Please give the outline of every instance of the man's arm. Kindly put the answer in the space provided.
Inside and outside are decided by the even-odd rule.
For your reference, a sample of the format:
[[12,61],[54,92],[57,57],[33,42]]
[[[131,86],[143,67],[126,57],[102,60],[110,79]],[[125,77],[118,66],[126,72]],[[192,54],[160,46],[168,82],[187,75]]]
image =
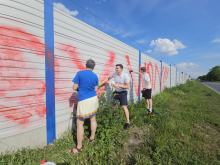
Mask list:
[[137,72],[132,70],[129,70],[129,73],[132,74],[132,73],[139,74],[143,74],[141,72]]
[[78,88],[79,84],[78,86],[79,82],[79,77],[78,73],[79,73],[78,71],[72,81],[74,83],[73,86],[73,91],[76,92],[77,92]]
[[76,92],[78,89],[78,84],[74,84],[73,86],[73,90]]
[[112,77],[109,77],[103,81],[98,87],[98,89],[106,85],[107,84],[109,84],[109,80],[110,81]]
[[104,80],[100,85],[98,85],[97,89],[98,87],[98,89],[103,87],[104,86],[108,83],[108,80]]
[[115,85],[117,89],[118,88],[129,89],[130,86],[129,83],[126,83],[122,84],[117,84]]

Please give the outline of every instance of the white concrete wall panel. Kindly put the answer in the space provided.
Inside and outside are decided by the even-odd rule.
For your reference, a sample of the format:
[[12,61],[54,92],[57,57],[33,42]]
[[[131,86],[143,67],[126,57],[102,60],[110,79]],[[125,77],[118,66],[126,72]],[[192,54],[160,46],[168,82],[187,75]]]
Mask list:
[[10,150],[22,147],[41,145],[45,145],[46,143],[45,117],[46,113],[45,100],[45,72],[44,39],[44,9],[43,2],[32,0],[25,0],[21,1],[15,0],[1,0],[0,5],[0,82],[0,151],[6,150]]
[[[45,76],[45,68],[44,17],[44,1],[40,0],[1,0],[0,5],[0,104],[0,152],[29,146],[30,147],[46,145],[47,138],[46,133]],[[124,72],[128,73],[131,79],[131,87],[128,94],[129,101],[137,101],[138,97],[139,71],[139,51],[81,21],[63,12],[58,9],[54,8],[54,44],[55,48],[54,52],[55,56],[54,66],[55,72],[55,96],[56,126],[57,138],[65,131],[71,127],[71,115],[73,108],[70,103],[70,99],[72,95],[72,80],[77,71],[84,69],[86,60],[90,58],[94,59],[96,63],[95,72],[99,76],[100,83],[114,72],[116,64],[123,64],[124,68]],[[160,81],[161,83],[161,90],[170,86],[170,66],[162,62],[162,69],[160,62],[142,53],[141,60],[141,66],[146,66],[151,78],[153,91],[153,95],[160,93]],[[189,76],[179,71],[176,78],[176,70],[172,66],[171,86],[176,86],[176,79],[178,84],[184,83]],[[105,93],[104,87],[99,93]]]

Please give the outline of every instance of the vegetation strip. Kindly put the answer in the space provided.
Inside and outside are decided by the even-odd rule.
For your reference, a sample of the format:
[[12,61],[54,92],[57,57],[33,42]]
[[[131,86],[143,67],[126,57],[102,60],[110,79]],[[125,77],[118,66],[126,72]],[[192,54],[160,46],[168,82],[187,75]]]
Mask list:
[[185,164],[220,164],[220,96],[216,93],[200,83],[195,81],[190,81],[183,85],[180,85],[171,89],[167,89],[162,93],[154,97],[155,116],[148,116],[145,110],[143,102],[136,104],[130,104],[129,106],[131,113],[131,127],[128,131],[123,129],[124,120],[123,111],[119,109],[117,105],[114,107],[103,98],[100,101],[101,106],[97,116],[98,123],[97,136],[95,141],[90,143],[88,139],[89,124],[86,125],[86,131],[85,142],[82,153],[75,155],[71,155],[68,151],[74,145],[75,137],[69,131],[60,139],[53,144],[40,149],[24,149],[14,153],[0,156],[0,164],[40,164],[40,160],[46,160],[55,162],[59,165],[78,164]]

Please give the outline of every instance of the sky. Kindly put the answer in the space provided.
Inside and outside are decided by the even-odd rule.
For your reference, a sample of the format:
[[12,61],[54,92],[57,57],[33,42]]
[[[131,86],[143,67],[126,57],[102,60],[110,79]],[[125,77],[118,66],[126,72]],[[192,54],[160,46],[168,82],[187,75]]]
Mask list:
[[54,7],[64,11],[72,16],[77,18],[96,28],[133,47],[158,60],[161,60],[168,64],[175,65],[180,70],[189,74],[194,78],[207,73],[213,67],[220,64],[220,0],[54,0]]

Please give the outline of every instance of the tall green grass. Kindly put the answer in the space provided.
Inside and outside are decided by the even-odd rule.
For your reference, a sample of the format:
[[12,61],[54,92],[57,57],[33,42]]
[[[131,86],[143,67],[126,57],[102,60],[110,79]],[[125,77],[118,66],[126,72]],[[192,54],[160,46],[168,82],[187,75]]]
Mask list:
[[161,94],[156,96],[154,99],[154,104],[155,110],[159,113],[153,119],[149,120],[147,124],[152,126],[150,135],[145,136],[145,142],[141,144],[134,154],[129,158],[128,162],[132,162],[132,164],[199,164],[201,165],[220,164],[220,95],[214,92],[195,81],[191,81],[184,85],[181,85],[172,89],[168,89]]
[[153,100],[154,104],[155,116],[148,116],[146,112],[144,102],[129,105],[132,127],[128,130],[123,130],[124,119],[123,112],[118,106],[114,107],[111,103],[106,102],[104,98],[101,99],[101,106],[97,116],[98,126],[96,140],[94,143],[89,143],[88,140],[89,125],[85,125],[86,132],[83,149],[81,153],[76,155],[72,155],[67,151],[73,146],[75,146],[75,135],[72,135],[71,132],[66,132],[61,139],[58,140],[52,145],[37,149],[23,149],[17,152],[0,156],[0,164],[26,164],[40,164],[40,160],[44,159],[55,162],[58,164],[119,164],[205,164],[220,164],[220,96],[206,87],[195,81],[192,81],[171,89],[167,89],[161,94],[155,96]]

